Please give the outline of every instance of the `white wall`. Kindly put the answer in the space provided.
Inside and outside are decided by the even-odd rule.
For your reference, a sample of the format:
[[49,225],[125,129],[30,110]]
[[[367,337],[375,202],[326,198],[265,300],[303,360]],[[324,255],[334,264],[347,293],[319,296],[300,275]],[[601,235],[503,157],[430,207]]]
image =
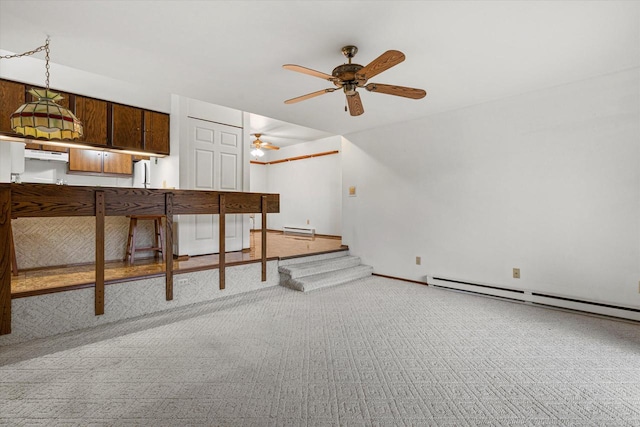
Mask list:
[[[268,193],[270,192],[268,184],[268,173],[269,167],[268,165],[254,164],[250,164],[250,192]],[[255,214],[253,223],[250,225],[252,229],[261,229],[262,225],[262,218],[260,214]],[[268,224],[271,219],[275,214],[269,214],[267,220]]]
[[[309,219],[309,225],[315,228],[317,234],[342,235],[341,167],[341,154],[334,154],[319,157],[267,165],[251,165],[251,191],[263,191],[266,182],[266,192],[280,194],[280,214],[269,214],[267,228],[281,231],[283,226],[305,226]],[[264,162],[329,151],[341,150],[342,139],[339,135],[314,141],[284,147],[277,151],[270,151],[259,160]],[[265,179],[256,179],[260,174],[266,175]],[[262,226],[258,219],[256,229]]]
[[[343,149],[343,242],[378,273],[420,281],[429,275],[538,291],[640,308],[638,281],[640,277],[640,72],[635,69],[441,114],[406,123],[347,135]],[[357,197],[347,197],[347,187],[357,185]],[[512,267],[521,268],[521,279],[512,279]],[[415,256],[422,256],[422,266],[415,265]]]
[[[51,88],[76,94],[125,104],[166,113],[170,113],[171,105],[170,92],[165,92],[156,87],[143,87],[89,72],[50,62],[50,84]],[[7,60],[3,60],[0,69],[0,77],[6,79],[42,86],[45,84],[45,60],[33,57],[23,57]],[[8,55],[14,53],[0,49],[0,55]]]

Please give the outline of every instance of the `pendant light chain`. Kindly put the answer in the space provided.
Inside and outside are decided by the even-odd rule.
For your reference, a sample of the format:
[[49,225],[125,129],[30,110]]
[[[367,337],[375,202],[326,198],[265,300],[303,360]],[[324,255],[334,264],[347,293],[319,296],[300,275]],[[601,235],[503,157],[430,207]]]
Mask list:
[[50,56],[49,41],[49,37],[47,37],[45,45],[44,44],[46,54],[45,55],[45,59],[46,63],[45,65],[46,71],[45,76],[46,74],[46,90],[49,90],[50,70],[49,72],[50,67],[49,62]]
[[83,137],[83,127],[82,123],[71,110],[55,103],[63,98],[60,94],[49,90],[50,78],[50,37],[47,36],[45,44],[39,47],[21,54],[0,55],[0,59],[11,59],[34,55],[39,52],[45,51],[46,89],[31,88],[28,92],[32,97],[32,101],[27,97],[27,101],[22,105],[10,116],[11,128],[13,132],[28,138],[54,140],[75,139]]
[[49,53],[50,53],[49,44],[50,39],[51,38],[47,37],[45,45],[39,47],[30,51],[25,52],[21,54],[5,55],[0,55],[0,59],[7,59],[18,58],[26,56],[30,56],[40,52],[45,51],[46,53],[45,57],[46,63],[45,68],[46,66],[46,89],[49,90],[49,80],[50,76],[49,67],[50,69],[49,62],[49,58],[50,60]]

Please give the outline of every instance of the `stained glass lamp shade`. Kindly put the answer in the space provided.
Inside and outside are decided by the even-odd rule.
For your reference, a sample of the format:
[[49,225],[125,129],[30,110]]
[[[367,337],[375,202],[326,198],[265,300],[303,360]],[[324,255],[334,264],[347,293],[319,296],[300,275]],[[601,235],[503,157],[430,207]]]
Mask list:
[[83,128],[82,123],[72,112],[56,103],[56,102],[63,98],[59,94],[47,89],[32,89],[29,91],[38,101],[28,102],[19,107],[11,116],[11,126],[14,131],[19,134],[35,138],[58,139],[75,139],[83,136]]

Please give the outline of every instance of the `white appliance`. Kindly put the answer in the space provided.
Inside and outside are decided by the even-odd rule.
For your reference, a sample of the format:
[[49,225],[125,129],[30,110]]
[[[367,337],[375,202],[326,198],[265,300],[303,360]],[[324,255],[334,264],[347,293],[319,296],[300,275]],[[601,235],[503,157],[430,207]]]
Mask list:
[[150,160],[140,160],[134,163],[133,172],[133,187],[138,188],[150,188]]
[[11,162],[11,174],[21,174],[25,172],[25,162],[24,158],[25,148],[25,144],[16,142],[10,142]]
[[50,151],[40,150],[24,149],[24,157],[27,159],[50,160],[54,161],[69,162],[69,154],[65,152],[54,152]]

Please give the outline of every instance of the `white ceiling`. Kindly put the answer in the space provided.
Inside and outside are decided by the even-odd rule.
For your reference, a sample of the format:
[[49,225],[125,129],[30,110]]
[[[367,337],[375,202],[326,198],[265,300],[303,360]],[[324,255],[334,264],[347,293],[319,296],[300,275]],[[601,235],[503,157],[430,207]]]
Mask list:
[[[640,66],[640,3],[635,1],[230,1],[1,1],[0,6],[0,49],[21,53],[43,44],[46,34],[51,36],[52,61],[67,66],[249,112],[276,120],[272,123],[264,122],[264,134],[287,138],[284,128],[276,129],[282,122],[342,135],[536,90]],[[344,112],[344,95],[339,91],[287,106],[284,100],[332,86],[324,80],[282,69],[282,64],[293,63],[327,73],[345,60],[339,49],[351,43],[360,48],[354,62],[365,65],[389,48],[405,52],[406,60],[370,81],[425,89],[429,95],[419,101],[360,90],[366,114],[355,118]]]

